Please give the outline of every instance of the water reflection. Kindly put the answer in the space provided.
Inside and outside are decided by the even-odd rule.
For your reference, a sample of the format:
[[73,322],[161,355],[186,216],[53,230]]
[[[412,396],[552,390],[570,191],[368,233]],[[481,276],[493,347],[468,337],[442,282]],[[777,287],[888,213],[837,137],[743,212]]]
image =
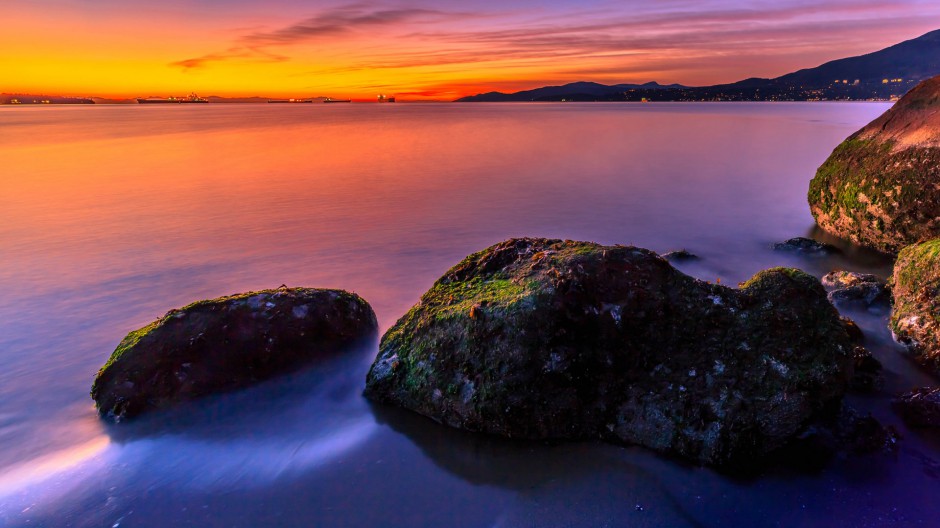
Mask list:
[[110,445],[109,439],[103,435],[99,435],[91,440],[39,458],[25,461],[15,466],[7,468],[5,472],[0,476],[0,498],[13,495],[63,473],[70,472],[87,463],[91,460],[102,455]]
[[[376,345],[262,387],[209,399],[123,428],[105,428],[94,418],[88,391],[93,375],[124,334],[191,300],[286,284],[350,289],[368,299],[386,329],[448,268],[464,256],[510,236],[542,236],[640,245],[660,252],[685,247],[703,258],[676,266],[695,277],[733,285],[770,266],[797,266],[819,276],[838,267],[888,276],[891,261],[813,232],[805,197],[807,181],[836,143],[887,108],[872,104],[574,105],[393,105],[377,113],[369,105],[194,105],[201,108],[5,108],[0,140],[0,290],[0,524],[12,526],[312,525],[336,526],[735,525],[761,518],[801,527],[932,521],[940,508],[928,495],[936,486],[937,435],[904,429],[890,410],[890,393],[933,381],[902,355],[885,327],[885,314],[846,309],[866,333],[866,345],[886,367],[886,386],[873,396],[852,396],[856,405],[901,428],[906,439],[896,461],[836,462],[817,478],[782,473],[743,483],[636,450],[590,444],[534,446],[466,435],[397,411],[372,411],[359,394]],[[816,259],[772,251],[771,244],[806,233],[842,247],[841,254]]]
[[31,502],[53,503],[64,495],[72,495],[68,502],[82,501],[100,492],[101,481],[109,483],[106,489],[124,488],[136,492],[169,483],[179,491],[216,493],[257,488],[305,474],[357,448],[378,430],[360,395],[363,369],[374,355],[376,343],[372,341],[305,370],[276,378],[253,388],[202,399],[123,424],[108,426],[89,416],[89,424],[98,434],[89,442],[8,469],[0,477],[0,513],[19,507],[30,507],[33,516],[42,514]]

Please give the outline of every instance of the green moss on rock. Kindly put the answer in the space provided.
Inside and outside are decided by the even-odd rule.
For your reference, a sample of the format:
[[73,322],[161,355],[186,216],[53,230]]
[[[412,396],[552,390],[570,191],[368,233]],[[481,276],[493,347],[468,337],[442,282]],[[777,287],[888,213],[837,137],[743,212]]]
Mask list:
[[368,375],[365,394],[372,399],[406,407],[450,426],[518,438],[600,438],[619,443],[639,444],[708,464],[746,463],[785,444],[813,418],[839,404],[850,374],[852,358],[848,335],[818,280],[798,270],[783,268],[763,271],[737,289],[707,283],[682,274],[657,254],[641,248],[544,239],[511,239],[472,255],[447,272],[382,338],[378,355]]
[[940,117],[940,78],[935,78],[920,84],[884,114],[845,140],[819,168],[809,187],[808,199],[812,213],[821,229],[860,245],[895,254],[904,246],[940,236]]
[[907,247],[901,251],[895,264],[892,280],[892,288],[894,307],[890,321],[891,328],[898,340],[908,346],[914,353],[919,362],[940,375],[940,238]]
[[376,318],[370,306],[359,296],[344,291],[306,288],[282,288],[239,294],[210,300],[198,301],[180,309],[170,311],[161,318],[140,329],[130,332],[120,343],[96,376],[90,392],[101,417],[116,421],[206,395],[240,388],[297,368],[345,347],[377,331]]

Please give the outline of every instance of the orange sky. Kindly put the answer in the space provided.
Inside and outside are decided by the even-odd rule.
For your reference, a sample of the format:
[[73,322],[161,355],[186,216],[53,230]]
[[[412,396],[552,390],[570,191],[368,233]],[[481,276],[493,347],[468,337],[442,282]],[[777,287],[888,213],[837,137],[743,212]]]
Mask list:
[[614,83],[655,81],[699,85],[733,81],[752,76],[771,77],[836,58],[873,51],[940,27],[940,3],[931,0],[881,1],[859,0],[780,0],[773,2],[662,0],[657,2],[603,1],[581,2],[467,0],[463,1],[392,0],[356,3],[326,1],[172,0],[142,2],[109,0],[36,0],[3,5],[4,29],[0,36],[0,92],[123,97],[184,95],[194,91],[202,95],[298,97],[324,96],[372,99],[379,93],[397,94],[400,99],[449,99],[492,90],[510,91],[579,80]]

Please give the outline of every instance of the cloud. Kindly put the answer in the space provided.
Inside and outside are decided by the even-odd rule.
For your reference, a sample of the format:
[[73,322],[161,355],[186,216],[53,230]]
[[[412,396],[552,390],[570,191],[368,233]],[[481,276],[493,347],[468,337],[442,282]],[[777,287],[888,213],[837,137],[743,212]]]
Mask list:
[[242,35],[236,39],[234,46],[223,52],[215,52],[196,57],[174,62],[169,65],[186,69],[202,67],[209,63],[233,59],[251,59],[274,62],[289,60],[287,56],[271,51],[271,48],[285,47],[325,39],[333,39],[362,30],[417,24],[417,25],[469,17],[468,13],[450,12],[422,8],[370,9],[360,3],[329,10],[291,25],[269,31],[256,30]]
[[349,32],[361,28],[395,25],[413,22],[422,19],[442,18],[448,16],[444,12],[426,9],[397,9],[365,11],[358,7],[346,7],[327,12],[283,28],[267,32],[255,32],[242,37],[241,41],[250,47],[289,45],[322,37],[331,37]]

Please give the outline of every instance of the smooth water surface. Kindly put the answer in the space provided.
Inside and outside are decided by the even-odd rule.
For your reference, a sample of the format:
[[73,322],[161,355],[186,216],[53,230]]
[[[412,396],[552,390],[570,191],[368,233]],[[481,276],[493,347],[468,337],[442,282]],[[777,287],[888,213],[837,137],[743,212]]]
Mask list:
[[835,268],[890,274],[890,260],[845,246],[840,257],[810,258],[773,252],[772,242],[815,233],[804,195],[815,169],[843,138],[887,109],[887,105],[866,103],[593,104],[197,105],[0,108],[0,526],[736,526],[935,526],[940,516],[940,442],[935,433],[907,431],[889,408],[891,394],[933,381],[916,369],[889,338],[885,313],[847,312],[864,327],[867,347],[886,365],[886,383],[882,392],[852,402],[902,431],[899,453],[833,461],[824,471],[810,474],[779,469],[754,479],[734,479],[653,455],[645,450],[589,443],[533,444],[462,433],[401,410],[372,406],[360,395],[376,343],[300,373],[113,428],[98,422],[88,393],[93,375],[126,333],[189,301],[278,285],[336,287],[358,292],[374,306],[384,331],[447,269],[465,255],[512,236],[541,236],[638,245],[660,252],[684,247],[704,258],[678,267],[697,277],[732,285],[769,266],[794,265],[818,276]]

